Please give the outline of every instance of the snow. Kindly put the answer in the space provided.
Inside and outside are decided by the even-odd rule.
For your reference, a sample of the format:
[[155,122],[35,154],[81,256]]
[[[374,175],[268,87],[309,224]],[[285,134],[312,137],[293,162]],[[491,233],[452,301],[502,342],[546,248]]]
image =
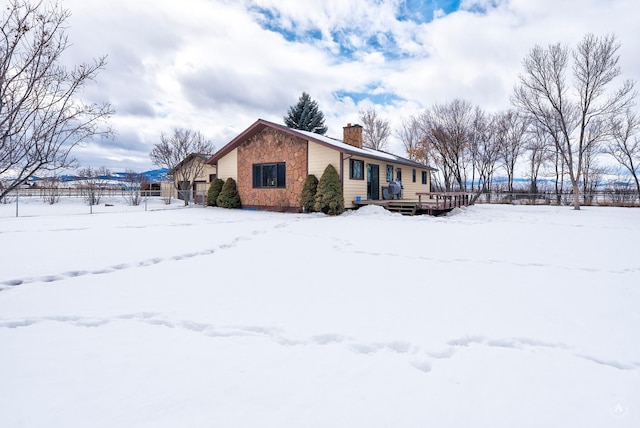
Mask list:
[[640,209],[585,208],[577,212],[565,207],[480,205],[458,210],[448,217],[402,217],[371,205],[337,217],[181,206],[152,199],[145,207],[127,207],[121,199],[95,207],[92,216],[80,200],[64,199],[53,207],[34,199],[20,199],[20,217],[15,218],[15,205],[0,205],[0,427],[177,427],[542,427],[640,427],[640,261],[636,252],[640,236]]

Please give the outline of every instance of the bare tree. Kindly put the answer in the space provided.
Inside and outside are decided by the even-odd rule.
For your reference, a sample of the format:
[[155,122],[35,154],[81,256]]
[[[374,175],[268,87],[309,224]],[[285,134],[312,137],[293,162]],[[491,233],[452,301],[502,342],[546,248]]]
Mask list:
[[403,118],[400,128],[397,129],[395,133],[396,137],[402,142],[409,159],[418,162],[424,162],[428,165],[426,155],[419,145],[420,139],[420,130],[415,117],[411,117],[408,119]]
[[528,122],[524,116],[516,111],[510,110],[499,115],[496,120],[497,142],[497,148],[501,157],[503,166],[507,174],[508,191],[512,193],[514,189],[513,185],[516,165],[521,154],[526,141],[527,135]]
[[[523,62],[524,74],[520,75],[512,100],[514,105],[533,120],[535,126],[539,127],[556,137],[556,148],[567,170],[572,185],[574,210],[580,209],[579,187],[586,153],[590,146],[600,143],[611,131],[607,124],[612,122],[630,106],[635,95],[633,81],[626,80],[621,87],[613,91],[609,90],[610,85],[620,74],[618,50],[620,45],[614,36],[597,37],[588,33],[578,45],[571,55],[569,49],[558,44],[552,45],[545,49],[538,46],[533,48]],[[572,70],[573,86],[567,82],[567,74],[570,68],[570,56],[573,60]]]
[[637,135],[640,131],[640,119],[635,113],[628,109],[623,117],[612,124],[613,132],[613,140],[605,147],[604,151],[616,159],[631,175],[634,181],[639,196],[640,194],[640,183],[639,179],[640,171],[640,140]]
[[476,171],[478,175],[478,184],[476,192],[473,199],[474,203],[482,193],[490,190],[492,185],[493,175],[496,169],[499,157],[499,149],[496,138],[496,117],[490,117],[480,108],[476,107],[473,114],[473,118],[469,141],[469,149],[473,164],[473,175],[472,182],[475,181],[475,175]]
[[535,128],[530,131],[530,135],[525,144],[524,147],[525,152],[528,153],[528,160],[530,184],[529,191],[532,195],[538,193],[538,179],[542,166],[553,159],[554,147],[548,135],[538,128]]
[[388,139],[391,133],[390,125],[388,121],[379,117],[377,112],[373,107],[360,112],[360,119],[363,124],[363,140],[364,146],[377,150],[383,150],[387,148],[388,143]]
[[60,197],[60,176],[56,174],[52,174],[48,176],[43,178],[39,181],[38,186],[41,190],[41,196],[44,202],[52,205],[58,202]]
[[0,198],[40,171],[51,171],[68,167],[73,163],[70,152],[76,145],[92,137],[112,135],[110,129],[102,129],[101,125],[113,112],[108,104],[86,104],[77,98],[85,85],[94,79],[106,63],[104,56],[89,64],[85,63],[68,70],[60,64],[63,55],[69,45],[65,32],[70,12],[56,3],[33,0],[11,0],[4,9],[0,29],[0,175],[7,173],[15,178],[0,190]]
[[455,187],[461,190],[466,190],[467,168],[471,162],[469,154],[469,139],[473,118],[473,108],[468,101],[456,99],[447,104],[437,104],[418,117],[417,122],[422,135],[421,142],[424,146],[424,150],[432,155],[443,176],[445,188],[448,192]]
[[111,173],[109,169],[103,166],[98,168],[85,167],[78,171],[78,180],[81,192],[88,204],[91,206],[99,204],[108,186]]
[[142,199],[142,190],[143,186],[146,182],[146,178],[144,174],[138,173],[128,168],[125,172],[124,183],[122,190],[122,194],[125,200],[129,205],[133,206],[137,206],[141,203]]
[[[180,192],[191,189],[194,181],[203,171],[207,158],[215,151],[215,146],[198,131],[187,130],[183,129],[175,129],[172,135],[161,134],[161,142],[155,145],[150,154],[150,158],[155,165],[168,169],[176,190]],[[183,202],[188,205],[189,201],[186,195]]]

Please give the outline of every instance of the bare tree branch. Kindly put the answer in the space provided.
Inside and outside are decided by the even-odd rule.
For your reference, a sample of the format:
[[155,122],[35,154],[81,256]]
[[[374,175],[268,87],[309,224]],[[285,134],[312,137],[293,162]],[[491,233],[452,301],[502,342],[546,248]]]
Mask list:
[[[518,109],[529,117],[534,125],[553,138],[557,152],[566,167],[572,185],[574,209],[580,209],[580,186],[586,158],[597,151],[597,146],[613,135],[610,125],[632,104],[635,96],[633,82],[626,80],[619,89],[609,90],[612,83],[620,75],[618,50],[620,46],[614,36],[597,37],[588,33],[570,55],[569,49],[558,44],[549,46],[546,50],[536,45],[523,61],[524,70],[514,91],[512,102]],[[570,56],[573,60],[572,72],[573,84],[567,82]]]
[[113,131],[101,126],[113,112],[109,104],[86,104],[77,98],[82,88],[96,77],[106,64],[104,57],[68,70],[59,64],[62,56],[69,44],[65,31],[70,12],[62,8],[56,3],[11,0],[0,23],[0,174],[10,174],[14,180],[2,190],[1,197],[40,171],[51,171],[72,166],[73,160],[69,153],[77,145],[95,136],[111,136]]
[[388,121],[379,117],[377,112],[373,107],[360,112],[360,119],[363,124],[363,140],[364,146],[377,150],[386,150],[388,143],[388,139],[391,133],[391,129]]
[[[172,136],[161,133],[161,142],[155,145],[150,154],[150,158],[154,164],[168,169],[171,177],[178,192],[188,190],[193,183],[196,177],[200,175],[204,169],[206,160],[214,152],[215,148],[213,144],[205,138],[203,134],[198,131],[187,130],[183,129],[174,129]],[[188,205],[188,200],[185,196],[185,205]]]

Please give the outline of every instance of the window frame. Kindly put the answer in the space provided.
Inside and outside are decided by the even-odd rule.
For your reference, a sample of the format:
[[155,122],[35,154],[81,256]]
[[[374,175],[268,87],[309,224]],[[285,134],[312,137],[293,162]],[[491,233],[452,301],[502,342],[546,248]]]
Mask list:
[[386,164],[386,181],[389,182],[393,181],[393,177],[394,169],[393,165]]
[[[252,184],[254,189],[265,189],[286,188],[286,162],[272,162],[270,163],[261,163],[252,165]],[[271,182],[274,184],[269,184]]]
[[[364,180],[364,168],[365,164],[364,160],[354,159],[349,159],[349,179],[356,180]],[[356,168],[354,168],[354,167],[356,163],[360,165],[359,175],[358,173],[356,176]]]
[[427,185],[428,184],[427,179],[427,171],[422,171],[422,183],[423,185]]

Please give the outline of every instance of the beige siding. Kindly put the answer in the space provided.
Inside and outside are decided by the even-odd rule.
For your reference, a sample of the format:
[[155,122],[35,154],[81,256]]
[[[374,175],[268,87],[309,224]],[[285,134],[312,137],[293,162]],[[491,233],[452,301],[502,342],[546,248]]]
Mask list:
[[217,165],[217,177],[225,180],[228,178],[232,178],[237,181],[238,177],[237,164],[237,155],[238,151],[237,148],[218,160]]
[[[347,208],[353,207],[352,200],[353,202],[359,195],[363,201],[367,198],[367,164],[369,163],[366,158],[353,156],[345,156],[343,168],[344,174],[343,187],[345,206]],[[350,159],[361,160],[364,162],[363,171],[363,175],[364,179],[350,179]]]
[[[430,187],[429,185],[430,179],[430,175],[428,170],[424,169],[415,168],[416,172],[416,180],[415,184],[412,180],[412,172],[414,168],[405,166],[401,166],[402,170],[403,178],[402,182],[403,188],[403,199],[410,200],[417,200],[416,192],[428,192]],[[427,171],[427,184],[422,185],[422,171]]]
[[[347,158],[345,161],[345,182],[344,186],[345,192],[345,207],[352,207],[352,201],[356,199],[356,196],[361,196],[362,200],[366,199],[367,191],[366,173],[368,164],[378,165],[380,174],[379,181],[380,186],[379,191],[379,197],[383,200],[383,188],[388,187],[388,183],[386,177],[386,171],[387,165],[393,166],[393,179],[397,179],[397,169],[400,168],[402,172],[402,184],[403,188],[402,199],[407,200],[417,200],[416,192],[428,192],[430,187],[430,174],[428,169],[424,168],[417,168],[392,162],[388,162],[375,159],[369,159],[363,158],[365,161],[365,180],[349,180],[349,162]],[[422,185],[422,172],[427,171],[427,183]],[[412,171],[416,169],[416,182],[414,183],[412,177]]]
[[212,165],[206,164],[205,164],[203,169],[200,174],[196,177],[195,181],[204,181],[209,184],[210,180],[209,179],[211,174],[216,174],[216,167]]
[[315,175],[319,180],[328,164],[332,164],[336,169],[339,174],[340,172],[340,153],[335,150],[310,141],[308,144],[308,173]]

